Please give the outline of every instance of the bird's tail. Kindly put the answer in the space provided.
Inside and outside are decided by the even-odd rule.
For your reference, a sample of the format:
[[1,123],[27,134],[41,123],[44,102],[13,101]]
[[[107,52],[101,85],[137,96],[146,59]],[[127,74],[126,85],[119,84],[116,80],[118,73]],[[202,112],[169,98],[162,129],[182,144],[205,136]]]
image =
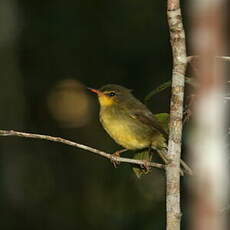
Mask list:
[[[134,157],[134,159],[143,160],[151,162],[152,160],[152,154],[150,150],[149,149],[145,149],[140,151],[135,152]],[[139,178],[142,176],[147,174],[151,172],[151,167],[141,167],[137,165],[133,165],[132,168],[136,176]]]

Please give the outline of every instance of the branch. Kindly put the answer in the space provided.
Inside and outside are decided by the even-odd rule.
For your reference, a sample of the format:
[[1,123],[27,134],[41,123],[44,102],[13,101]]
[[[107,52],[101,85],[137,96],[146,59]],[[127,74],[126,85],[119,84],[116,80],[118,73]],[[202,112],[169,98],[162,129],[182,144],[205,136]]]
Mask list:
[[144,167],[148,167],[165,168],[165,165],[157,163],[147,161],[132,159],[128,158],[118,157],[100,150],[81,144],[65,139],[59,137],[55,137],[47,135],[36,134],[30,133],[21,132],[12,130],[0,130],[0,136],[14,136],[28,138],[37,139],[41,139],[49,141],[56,142],[71,146],[85,150],[94,153],[110,160],[114,162],[135,164]]
[[168,0],[167,12],[170,35],[170,39],[172,50],[173,60],[172,83],[172,88],[170,108],[169,142],[168,145],[168,157],[171,161],[166,168],[166,188],[167,226],[166,230],[179,230],[180,228],[181,215],[180,204],[180,169],[181,147],[182,129],[183,107],[184,94],[185,74],[187,62],[186,48],[185,41],[185,34],[183,26],[180,4],[180,0]]
[[[230,61],[230,56],[216,56],[216,59],[219,59],[225,61]],[[189,56],[187,57],[187,61],[188,63],[194,60],[195,59],[199,58],[199,56],[197,55],[193,55],[195,56]]]
[[[156,88],[151,91],[145,96],[144,101],[146,103],[155,95],[165,90],[166,89],[171,87],[172,83],[172,81],[170,80],[168,81],[167,81],[163,83]],[[197,87],[197,85],[195,81],[190,77],[185,77],[185,83],[186,83],[193,87]]]
[[217,59],[220,59],[226,61],[230,61],[230,57],[228,56],[216,56]]

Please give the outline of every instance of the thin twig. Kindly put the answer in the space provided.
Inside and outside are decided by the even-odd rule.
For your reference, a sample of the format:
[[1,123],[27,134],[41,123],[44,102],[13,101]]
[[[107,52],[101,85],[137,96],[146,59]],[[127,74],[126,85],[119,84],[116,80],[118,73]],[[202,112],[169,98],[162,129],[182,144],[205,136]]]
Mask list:
[[[144,99],[145,104],[146,103],[155,95],[165,90],[166,89],[171,87],[172,83],[172,81],[170,80],[168,81],[167,81],[163,83],[156,88],[154,89],[149,93],[148,93]],[[186,83],[193,87],[197,87],[197,85],[195,81],[193,81],[195,80],[189,77],[185,77],[185,83]]]
[[81,144],[65,139],[64,138],[38,134],[21,132],[12,130],[0,130],[0,136],[15,136],[20,137],[37,139],[41,139],[49,141],[56,142],[64,144],[78,148],[91,152],[106,158],[114,162],[120,162],[134,164],[142,166],[147,167],[165,168],[165,165],[157,163],[145,161],[134,159],[119,157],[113,155],[97,149]]
[[198,58],[198,55],[194,55],[192,56],[187,56],[187,63],[191,62],[195,59]]
[[225,60],[226,61],[230,61],[230,56],[218,56],[215,58]]
[[[230,56],[216,56],[216,59],[219,59],[225,61],[230,61]],[[190,62],[194,60],[195,59],[199,58],[199,56],[197,55],[193,55],[195,56],[188,56],[187,58],[187,62]]]

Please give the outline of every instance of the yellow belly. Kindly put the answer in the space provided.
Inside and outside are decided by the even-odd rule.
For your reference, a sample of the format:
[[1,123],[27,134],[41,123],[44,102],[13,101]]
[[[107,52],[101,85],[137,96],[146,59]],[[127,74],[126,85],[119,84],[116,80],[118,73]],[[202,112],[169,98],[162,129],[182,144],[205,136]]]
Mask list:
[[132,150],[145,148],[150,146],[151,144],[151,140],[150,142],[149,138],[144,138],[136,132],[134,131],[135,127],[133,127],[133,124],[126,120],[126,121],[113,120],[109,119],[101,119],[101,122],[103,126],[109,135],[120,145],[127,149],[128,149]]

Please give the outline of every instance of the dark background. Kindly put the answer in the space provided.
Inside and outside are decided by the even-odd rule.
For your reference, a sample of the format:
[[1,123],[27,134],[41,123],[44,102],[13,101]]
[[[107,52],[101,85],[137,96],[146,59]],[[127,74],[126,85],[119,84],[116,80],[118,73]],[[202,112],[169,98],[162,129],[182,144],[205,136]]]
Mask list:
[[[0,102],[1,112],[0,121],[1,129],[10,129],[59,136],[109,152],[120,149],[107,135],[98,121],[98,104],[95,96],[84,89],[84,85],[97,88],[108,83],[120,84],[133,89],[136,96],[143,100],[144,96],[160,84],[170,79],[172,63],[166,13],[166,1],[153,1],[121,0],[114,1],[96,0],[1,0],[0,5]],[[121,164],[116,170],[109,161],[91,153],[60,144],[38,140],[24,139],[16,137],[0,137],[0,209],[1,215],[0,228],[5,230],[12,229],[101,229],[165,229],[165,180],[163,171],[153,169],[152,173],[138,180],[128,164]],[[148,106],[155,113],[169,111],[169,89],[152,98]],[[183,226],[187,218],[184,211]],[[183,210],[185,205],[182,201]]]

